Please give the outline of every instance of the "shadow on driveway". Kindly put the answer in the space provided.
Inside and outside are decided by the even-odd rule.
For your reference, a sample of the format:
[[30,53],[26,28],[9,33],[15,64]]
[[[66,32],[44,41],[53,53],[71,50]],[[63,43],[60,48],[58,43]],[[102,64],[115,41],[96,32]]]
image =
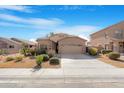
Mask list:
[[87,55],[88,54],[61,54],[61,56],[60,54],[61,58],[70,59],[96,59],[97,57],[95,55],[95,57]]
[[35,66],[34,68],[33,66],[32,72],[35,72],[40,70],[41,68],[42,67]]

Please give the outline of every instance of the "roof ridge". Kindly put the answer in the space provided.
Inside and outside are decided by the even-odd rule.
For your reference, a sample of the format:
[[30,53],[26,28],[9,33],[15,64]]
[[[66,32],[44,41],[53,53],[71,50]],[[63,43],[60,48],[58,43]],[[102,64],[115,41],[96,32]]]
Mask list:
[[7,41],[12,42],[18,44],[22,44],[20,43],[15,41],[10,39],[11,38],[0,37],[0,39],[4,40],[2,41]]
[[101,32],[114,26],[118,25],[122,23],[124,23],[124,21],[120,21],[120,22],[113,24],[102,29],[98,31],[91,34],[89,35],[93,35],[99,32]]

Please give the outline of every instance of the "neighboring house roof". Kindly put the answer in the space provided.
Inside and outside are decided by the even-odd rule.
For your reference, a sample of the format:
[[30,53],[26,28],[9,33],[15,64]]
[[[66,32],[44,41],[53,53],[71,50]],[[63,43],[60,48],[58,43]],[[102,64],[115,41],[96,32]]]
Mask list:
[[10,39],[20,43],[25,43],[31,45],[35,45],[35,43],[34,42],[22,39],[14,38],[12,38]]
[[0,37],[0,40],[10,44],[15,43],[13,44],[21,45],[21,43],[15,41],[8,38]]
[[103,32],[115,26],[119,25],[124,24],[124,21],[122,21],[118,23],[105,28],[101,30],[91,34],[90,36],[91,36],[97,33]]

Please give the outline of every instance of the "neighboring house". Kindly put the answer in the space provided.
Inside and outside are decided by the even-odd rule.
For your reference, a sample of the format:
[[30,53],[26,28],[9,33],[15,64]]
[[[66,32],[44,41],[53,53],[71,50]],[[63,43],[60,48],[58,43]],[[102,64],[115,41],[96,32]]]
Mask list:
[[38,45],[40,47],[45,47],[47,50],[47,52],[51,52],[51,51],[55,53],[64,54],[78,54],[85,53],[85,46],[86,48],[85,44],[86,40],[78,37],[62,33],[57,33],[59,34],[55,34],[45,39],[39,38],[41,39],[37,39]]
[[117,52],[124,53],[124,22],[119,22],[121,23],[115,24],[104,29],[94,33],[90,35],[91,37],[91,45],[95,47],[101,47],[107,50],[111,50]]
[[21,43],[19,43],[10,39],[6,38],[0,37],[0,49],[5,50],[9,53],[15,53],[19,52],[19,51],[21,48]]
[[28,48],[34,48],[36,45],[37,44],[31,41],[21,39],[15,38],[11,38],[11,40],[21,43],[23,45],[24,44],[28,45]]

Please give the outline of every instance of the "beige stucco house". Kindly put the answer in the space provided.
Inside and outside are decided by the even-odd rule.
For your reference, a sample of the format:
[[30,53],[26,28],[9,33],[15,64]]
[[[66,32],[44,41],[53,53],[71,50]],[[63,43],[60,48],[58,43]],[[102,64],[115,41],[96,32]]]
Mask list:
[[36,43],[28,40],[20,39],[16,38],[12,38],[10,39],[16,42],[23,44],[21,45],[25,44],[29,47],[27,48],[35,48],[36,47]]
[[15,53],[19,52],[19,49],[21,49],[21,43],[19,43],[10,39],[6,38],[0,37],[0,49],[2,50],[6,50],[8,54],[9,53]]
[[91,39],[90,44],[92,45],[90,46],[98,47],[102,47],[107,50],[111,50],[117,52],[124,53],[124,21],[113,25],[101,30],[90,35]]
[[52,52],[62,54],[78,54],[85,53],[86,46],[85,45],[86,40],[78,37],[76,36],[74,36],[62,33],[57,33],[59,34],[54,34],[54,35],[49,37],[45,39],[39,38],[38,40],[37,38],[38,46],[39,47],[45,47],[47,51],[48,52]]

